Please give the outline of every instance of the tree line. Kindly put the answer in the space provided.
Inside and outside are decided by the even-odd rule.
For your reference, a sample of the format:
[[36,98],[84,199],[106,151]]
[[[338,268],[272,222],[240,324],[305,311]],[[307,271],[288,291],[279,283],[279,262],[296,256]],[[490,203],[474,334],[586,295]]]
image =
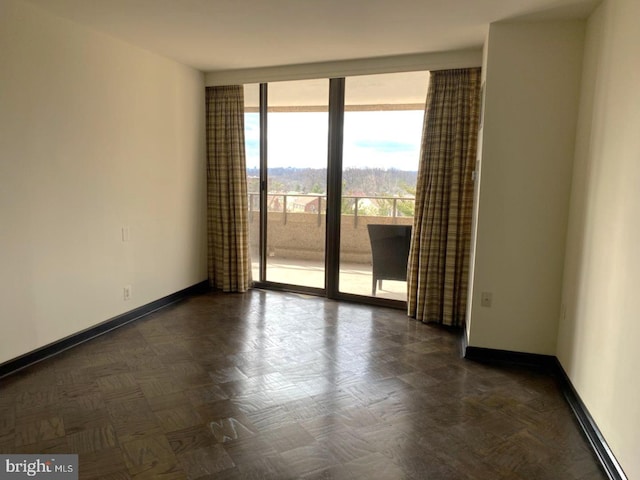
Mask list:
[[[415,192],[415,186],[418,172],[393,169],[369,168],[348,168],[343,171],[343,183],[342,194],[348,196],[413,196]],[[268,188],[269,192],[311,194],[326,194],[327,169],[277,167],[268,169]],[[259,186],[259,169],[251,168],[247,170],[247,175],[249,192],[258,192]]]

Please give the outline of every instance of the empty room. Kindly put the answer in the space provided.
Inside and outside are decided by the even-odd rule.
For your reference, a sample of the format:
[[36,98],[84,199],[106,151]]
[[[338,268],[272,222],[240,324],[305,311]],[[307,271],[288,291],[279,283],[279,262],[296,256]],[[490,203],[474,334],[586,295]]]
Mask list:
[[640,356],[633,343],[640,334],[634,289],[640,279],[639,183],[640,69],[640,3],[634,0],[352,0],[172,0],[0,0],[0,478],[163,479],[640,479],[640,388],[633,372]]

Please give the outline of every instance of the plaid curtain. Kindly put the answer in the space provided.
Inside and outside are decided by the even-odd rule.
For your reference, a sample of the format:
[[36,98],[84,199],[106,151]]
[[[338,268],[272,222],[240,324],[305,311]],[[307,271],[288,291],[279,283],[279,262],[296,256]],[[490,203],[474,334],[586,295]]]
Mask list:
[[481,77],[480,68],[432,71],[427,99],[416,194],[416,205],[408,268],[408,315],[424,322],[434,322],[451,326],[460,326],[464,325],[467,297],[473,193],[474,189],[472,175],[476,159]]
[[244,102],[242,86],[206,87],[207,171],[208,229],[208,273],[210,285],[225,292],[244,292],[251,286],[251,272],[248,245],[248,216],[244,130]]

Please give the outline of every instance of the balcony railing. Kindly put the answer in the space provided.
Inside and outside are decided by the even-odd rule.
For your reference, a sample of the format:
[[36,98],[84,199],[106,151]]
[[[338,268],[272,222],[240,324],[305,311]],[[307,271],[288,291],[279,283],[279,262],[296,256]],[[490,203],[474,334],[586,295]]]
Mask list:
[[[395,219],[399,217],[413,217],[415,205],[415,197],[381,196],[342,196],[342,216],[353,216],[354,226],[358,226],[358,218],[362,216],[371,216],[390,217],[394,219],[393,223],[396,223]],[[322,218],[326,211],[326,194],[286,194],[276,193],[267,195],[267,211],[281,213],[284,225],[287,223],[287,213],[304,213],[317,215],[319,226],[322,222]],[[251,221],[255,212],[259,212],[259,193],[253,192],[248,194],[250,217]]]

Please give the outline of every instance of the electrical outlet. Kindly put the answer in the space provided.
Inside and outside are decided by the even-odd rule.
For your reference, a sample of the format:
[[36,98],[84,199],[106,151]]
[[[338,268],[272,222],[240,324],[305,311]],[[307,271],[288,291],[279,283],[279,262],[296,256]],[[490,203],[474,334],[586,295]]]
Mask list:
[[123,299],[126,301],[130,300],[132,295],[132,289],[131,285],[126,285],[123,289]]
[[492,303],[492,293],[490,292],[482,292],[481,295],[481,306],[486,307],[491,307]]

